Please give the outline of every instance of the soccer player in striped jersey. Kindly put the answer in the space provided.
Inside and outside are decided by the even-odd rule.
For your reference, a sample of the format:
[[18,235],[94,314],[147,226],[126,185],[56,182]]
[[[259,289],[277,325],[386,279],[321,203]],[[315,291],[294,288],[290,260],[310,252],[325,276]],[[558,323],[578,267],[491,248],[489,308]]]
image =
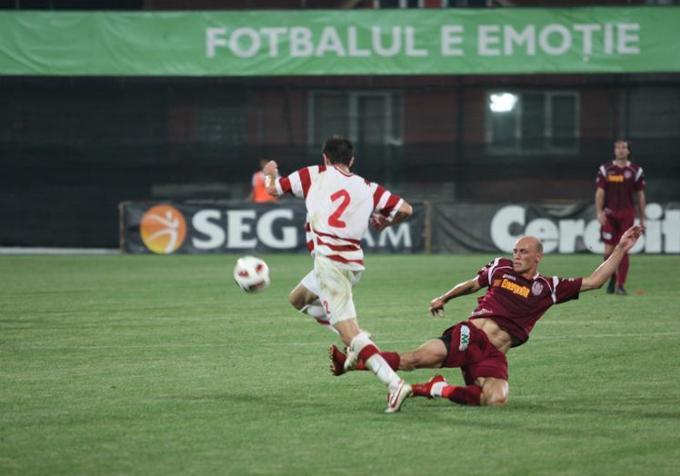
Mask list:
[[[479,298],[477,306],[467,319],[445,330],[439,338],[429,340],[413,351],[403,353],[383,352],[383,358],[396,370],[406,371],[422,368],[460,368],[466,385],[450,385],[441,374],[424,383],[412,385],[411,393],[413,397],[444,398],[462,405],[505,405],[509,394],[507,354],[510,349],[526,343],[536,323],[551,306],[579,298],[579,293],[600,288],[616,270],[622,259],[638,239],[642,231],[641,227],[633,226],[625,232],[607,260],[586,277],[566,279],[541,275],[537,269],[543,255],[541,242],[531,235],[520,238],[515,245],[512,259],[498,257],[479,271],[476,277],[458,284],[441,296],[432,300],[429,309],[433,315],[440,315],[448,301],[486,288],[486,294]],[[330,346],[331,370],[336,376],[345,373],[345,354],[335,347]],[[354,369],[364,370],[363,362],[359,361]]]
[[[614,145],[614,160],[601,165],[597,172],[595,201],[597,218],[601,225],[601,238],[605,245],[604,260],[608,258],[625,230],[633,225],[635,218],[634,196],[637,197],[639,221],[644,232],[645,225],[645,215],[646,199],[644,190],[646,185],[642,167],[630,161],[630,146],[627,140],[617,140]],[[615,274],[610,280],[607,290],[608,294],[626,295],[625,284],[629,268],[629,256],[626,254]]]
[[323,165],[305,167],[285,177],[279,177],[277,162],[270,161],[264,168],[269,193],[278,196],[288,193],[304,199],[307,211],[307,245],[314,258],[314,268],[290,294],[289,299],[293,306],[309,314],[320,322],[327,322],[339,335],[349,350],[345,365],[348,370],[360,359],[388,388],[388,405],[385,411],[391,413],[398,411],[404,399],[411,394],[411,387],[385,362],[371,336],[359,327],[351,289],[359,280],[364,269],[364,258],[361,242],[370,223],[378,231],[409,218],[412,213],[411,205],[379,184],[371,182],[350,172],[355,159],[352,143],[346,138],[334,135],[325,141],[322,149]]

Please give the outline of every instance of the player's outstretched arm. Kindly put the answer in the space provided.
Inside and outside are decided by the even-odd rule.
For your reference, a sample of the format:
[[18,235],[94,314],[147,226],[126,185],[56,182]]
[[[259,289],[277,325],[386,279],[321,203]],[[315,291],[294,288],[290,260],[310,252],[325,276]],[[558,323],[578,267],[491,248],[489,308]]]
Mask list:
[[605,261],[597,268],[593,272],[589,277],[583,278],[581,288],[581,292],[600,288],[615,272],[619,264],[624,257],[633,246],[642,233],[642,227],[635,225],[627,230],[622,236],[609,258]]
[[445,305],[449,300],[478,291],[481,288],[476,277],[467,281],[462,282],[458,284],[444,294],[432,300],[429,307],[429,311],[434,316],[439,316],[443,315],[443,310]]
[[280,196],[276,188],[275,181],[278,176],[278,164],[274,161],[269,161],[262,170],[265,177],[265,183],[266,189],[269,194],[273,196]]

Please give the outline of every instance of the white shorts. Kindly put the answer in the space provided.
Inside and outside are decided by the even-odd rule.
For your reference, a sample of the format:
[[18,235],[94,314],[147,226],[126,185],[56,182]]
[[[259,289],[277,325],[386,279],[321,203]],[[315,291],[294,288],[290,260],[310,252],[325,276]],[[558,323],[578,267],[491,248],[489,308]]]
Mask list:
[[319,281],[317,277],[314,269],[304,276],[300,283],[309,291],[318,296],[319,296],[320,290]]
[[321,256],[315,256],[314,263],[314,270],[309,273],[302,279],[301,284],[310,291],[318,296],[328,319],[332,325],[345,320],[352,319],[357,317],[353,299],[352,289],[361,278],[362,272],[343,269],[335,265],[333,261]]

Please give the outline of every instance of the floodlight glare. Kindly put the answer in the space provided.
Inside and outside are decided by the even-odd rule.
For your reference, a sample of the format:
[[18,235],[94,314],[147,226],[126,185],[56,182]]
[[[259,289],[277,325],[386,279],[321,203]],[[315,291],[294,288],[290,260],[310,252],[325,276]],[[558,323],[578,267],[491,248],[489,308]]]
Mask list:
[[508,112],[512,111],[518,99],[518,98],[515,94],[507,93],[498,93],[496,94],[490,94],[490,100],[489,107],[492,112],[497,113],[501,113]]

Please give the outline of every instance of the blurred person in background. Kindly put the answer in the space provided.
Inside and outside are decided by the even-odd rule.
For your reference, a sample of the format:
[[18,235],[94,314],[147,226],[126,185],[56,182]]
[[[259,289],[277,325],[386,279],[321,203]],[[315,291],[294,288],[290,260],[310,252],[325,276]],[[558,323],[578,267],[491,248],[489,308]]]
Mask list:
[[247,200],[255,203],[265,203],[272,202],[274,203],[278,201],[277,197],[270,194],[267,190],[265,182],[265,176],[262,170],[268,162],[267,158],[259,160],[260,169],[252,175],[252,186],[251,193],[248,195]]
[[[595,202],[597,218],[601,225],[601,238],[605,245],[604,260],[608,258],[624,232],[634,224],[635,218],[635,196],[637,196],[638,213],[640,225],[644,233],[645,227],[645,215],[646,199],[644,190],[646,186],[642,167],[629,160],[631,153],[630,144],[627,140],[619,139],[614,142],[614,160],[601,165],[597,171]],[[607,289],[608,294],[626,295],[625,284],[629,268],[629,257],[626,253],[616,272],[610,279]]]

